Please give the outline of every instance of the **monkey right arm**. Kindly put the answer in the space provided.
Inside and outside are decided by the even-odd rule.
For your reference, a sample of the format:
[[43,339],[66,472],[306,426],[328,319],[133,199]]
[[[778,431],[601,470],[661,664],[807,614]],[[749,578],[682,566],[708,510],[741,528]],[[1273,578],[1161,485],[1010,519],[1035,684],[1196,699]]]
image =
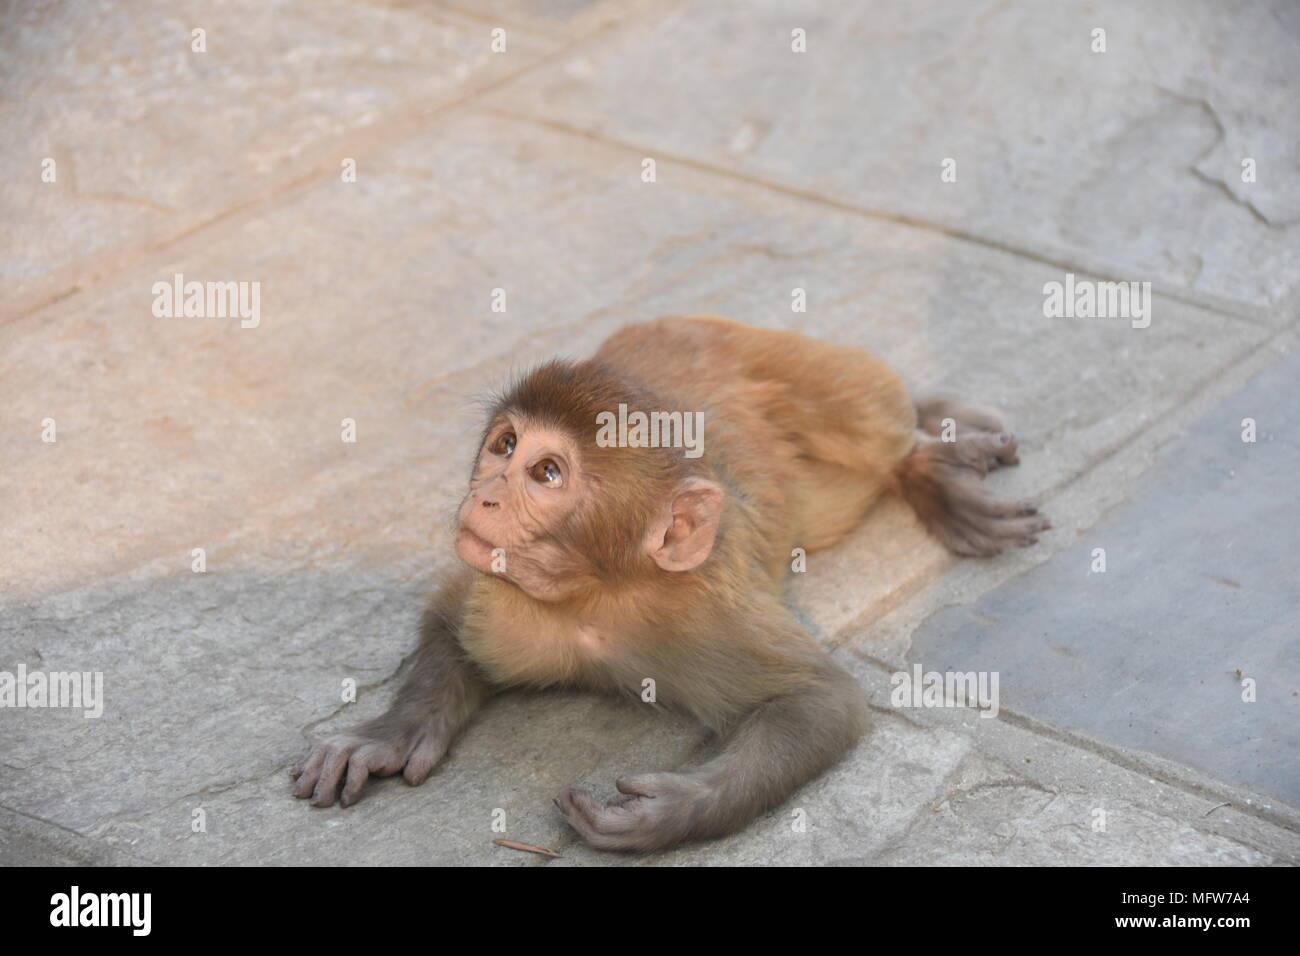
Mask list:
[[401,772],[412,786],[422,783],[448,750],[450,744],[491,690],[464,654],[457,636],[463,614],[466,583],[459,579],[445,586],[426,610],[421,626],[421,640],[409,671],[388,711],[351,731],[314,746],[308,756],[291,772],[296,779],[295,797],[311,797],[313,805],[323,807],[333,805],[342,782],[341,805],[346,807],[356,802],[369,775],[388,776]]
[[[870,717],[866,696],[855,678],[823,651],[774,595],[757,594],[728,621],[707,624],[697,619],[698,631],[676,634],[672,647],[682,656],[652,664],[659,701],[689,711],[726,740],[720,753],[707,763],[678,770],[623,775],[614,784],[625,797],[608,804],[582,788],[570,788],[559,797],[558,807],[587,843],[599,848],[644,851],[661,849],[687,840],[716,837],[734,831],[787,798],[797,788],[838,761],[868,729]],[[732,641],[719,641],[719,635],[735,635]]]

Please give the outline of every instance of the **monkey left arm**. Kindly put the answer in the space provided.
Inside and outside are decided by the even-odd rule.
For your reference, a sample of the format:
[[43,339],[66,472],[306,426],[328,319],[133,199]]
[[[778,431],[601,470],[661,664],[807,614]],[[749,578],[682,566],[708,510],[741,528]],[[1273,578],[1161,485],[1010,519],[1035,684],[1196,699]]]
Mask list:
[[622,804],[605,805],[587,790],[569,789],[558,801],[561,810],[588,843],[601,849],[654,850],[692,839],[716,837],[736,830],[836,762],[860,738],[870,723],[865,696],[855,680],[819,650],[806,687],[773,697],[756,706],[739,721],[719,756],[702,766],[679,772],[646,773],[618,778],[617,790],[634,798]]
[[315,806],[331,806],[337,797],[345,808],[359,800],[367,778],[401,773],[410,784],[421,784],[445,755],[451,743],[489,693],[490,688],[463,652],[458,637],[468,584],[464,574],[449,580],[429,604],[422,621],[420,642],[408,672],[389,710],[371,721],[317,745],[291,773],[296,778],[295,797],[310,798]]

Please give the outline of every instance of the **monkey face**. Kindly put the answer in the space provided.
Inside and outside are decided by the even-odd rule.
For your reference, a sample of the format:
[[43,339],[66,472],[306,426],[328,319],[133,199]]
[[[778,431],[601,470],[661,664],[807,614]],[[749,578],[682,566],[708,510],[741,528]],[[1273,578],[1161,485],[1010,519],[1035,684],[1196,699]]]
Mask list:
[[653,395],[637,392],[600,364],[551,362],[526,375],[500,400],[486,428],[467,496],[460,506],[456,547],[459,557],[476,570],[506,579],[535,599],[552,602],[578,597],[583,592],[608,594],[612,588],[636,590],[659,586],[658,572],[692,572],[706,562],[714,547],[724,503],[723,488],[697,463],[668,446],[602,442],[598,428],[601,413],[619,407],[663,407]]
[[456,547],[458,556],[476,570],[505,577],[534,597],[543,600],[560,600],[573,583],[572,575],[583,570],[555,533],[587,492],[576,443],[562,430],[536,425],[516,416],[502,415],[489,426],[470,484],[470,490],[459,508]]

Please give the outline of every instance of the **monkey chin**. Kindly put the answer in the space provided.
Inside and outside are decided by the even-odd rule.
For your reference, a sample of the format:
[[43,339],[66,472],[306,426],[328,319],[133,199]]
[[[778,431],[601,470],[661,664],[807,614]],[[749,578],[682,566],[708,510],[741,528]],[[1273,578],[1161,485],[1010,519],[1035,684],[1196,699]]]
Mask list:
[[472,568],[484,573],[492,573],[493,547],[490,543],[462,525],[458,530],[456,541],[456,553],[461,560]]

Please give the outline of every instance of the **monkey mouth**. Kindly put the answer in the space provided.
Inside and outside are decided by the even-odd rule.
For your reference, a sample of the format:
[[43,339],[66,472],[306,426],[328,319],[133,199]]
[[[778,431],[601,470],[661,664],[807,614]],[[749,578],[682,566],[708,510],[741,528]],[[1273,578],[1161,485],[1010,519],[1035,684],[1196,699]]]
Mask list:
[[461,526],[459,530],[459,535],[467,538],[474,543],[490,550],[493,549],[491,543],[474,532],[467,527]]
[[494,549],[492,544],[462,524],[458,531],[456,542],[456,549],[459,556],[467,563],[474,567],[481,569],[487,567],[490,563]]

